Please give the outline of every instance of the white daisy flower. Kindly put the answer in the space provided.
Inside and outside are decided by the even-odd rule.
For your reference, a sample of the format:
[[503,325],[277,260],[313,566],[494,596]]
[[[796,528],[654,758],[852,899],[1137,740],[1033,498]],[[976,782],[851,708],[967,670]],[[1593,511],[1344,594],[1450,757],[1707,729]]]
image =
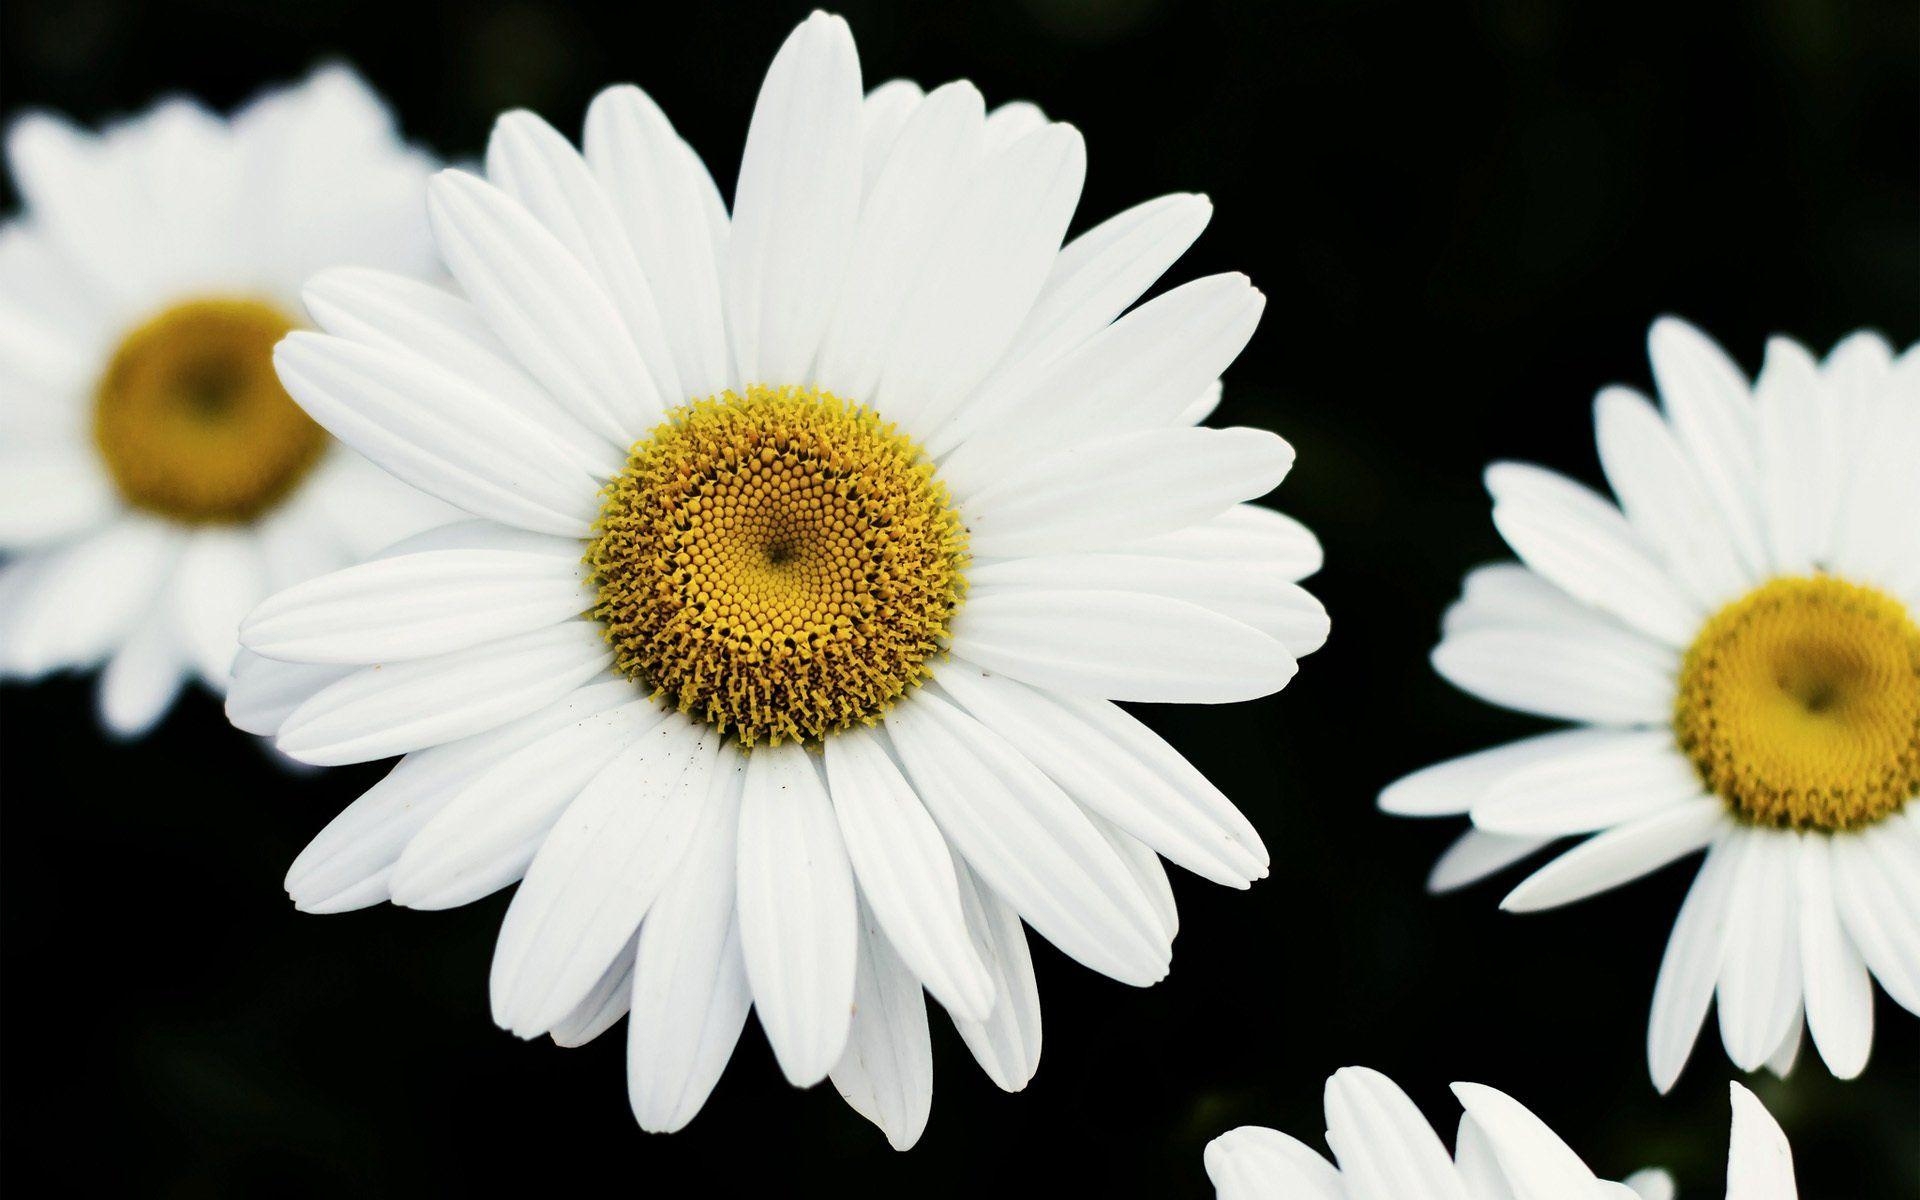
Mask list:
[[[1620,1184],[1599,1179],[1564,1141],[1528,1109],[1500,1091],[1479,1084],[1455,1083],[1451,1089],[1464,1108],[1452,1153],[1403,1091],[1386,1076],[1366,1068],[1349,1067],[1330,1077],[1325,1088],[1326,1141],[1333,1154],[1333,1163],[1304,1143],[1270,1128],[1244,1125],[1214,1139],[1204,1151],[1204,1164],[1219,1200],[1674,1200],[1674,1183],[1663,1170],[1642,1170]],[[1789,1145],[1778,1124],[1751,1093],[1737,1083],[1730,1084],[1733,1114],[1726,1200],[1795,1200],[1797,1189]]]
[[501,932],[490,981],[496,1021],[520,1035],[583,1043],[629,1010],[631,1104],[644,1128],[671,1131],[695,1116],[729,1057],[751,1004],[791,1082],[832,1081],[902,1149],[923,1130],[932,1094],[926,988],[996,1084],[1023,1088],[1040,1054],[1039,1006],[1022,921],[1078,961],[1127,984],[1150,985],[1167,972],[1176,916],[1160,856],[1233,888],[1265,875],[1268,855],[1249,822],[1179,754],[1112,701],[1230,703],[1279,690],[1327,633],[1325,611],[1297,585],[1321,560],[1311,533],[1251,501],[1281,481],[1293,452],[1270,432],[1197,428],[1259,316],[1263,298],[1238,274],[1200,279],[1132,307],[1207,223],[1207,200],[1180,194],[1144,203],[1061,246],[1082,185],[1081,135],[1023,103],[988,112],[971,84],[886,84],[863,98],[854,39],[841,19],[815,13],[787,40],[762,85],[730,215],[698,158],[642,91],[614,86],[591,104],[582,153],[531,113],[503,116],[486,152],[486,178],[443,172],[428,190],[435,237],[463,298],[372,271],[323,273],[306,296],[325,334],[292,334],[277,351],[282,380],[318,422],[378,463],[477,517],[268,600],[248,619],[232,717],[319,765],[406,756],[299,856],[287,885],[300,908],[452,907],[521,880]]
[[93,134],[47,114],[15,121],[5,147],[25,210],[0,229],[0,545],[12,559],[0,572],[0,675],[21,679],[104,663],[98,707],[110,730],[136,736],[160,719],[189,675],[224,691],[236,653],[238,620],[271,591],[360,558],[388,540],[449,518],[444,506],[406,490],[333,442],[290,400],[274,375],[270,347],[300,322],[299,286],[319,267],[364,262],[426,273],[434,264],[420,197],[432,164],[398,140],[385,107],[350,71],[329,67],[224,119],[179,99]]
[[1496,527],[1526,565],[1488,565],[1468,575],[1463,597],[1447,614],[1433,664],[1452,683],[1489,702],[1578,724],[1432,767],[1394,783],[1380,798],[1385,811],[1410,816],[1468,814],[1474,826],[1434,868],[1436,891],[1471,883],[1567,836],[1594,835],[1536,872],[1505,897],[1503,908],[1529,912],[1587,898],[1704,848],[1708,853],[1673,929],[1655,989],[1647,1046],[1653,1081],[1663,1092],[1675,1082],[1717,993],[1721,1038],[1742,1069],[1790,1066],[1805,1022],[1830,1070],[1849,1079],[1865,1067],[1873,1031],[1873,976],[1908,1011],[1920,1011],[1920,830],[1912,800],[1920,788],[1920,400],[1920,352],[1898,358],[1873,334],[1852,335],[1820,363],[1794,341],[1775,339],[1753,386],[1715,344],[1689,325],[1667,318],[1654,325],[1649,345],[1663,410],[1626,388],[1605,389],[1595,402],[1600,457],[1619,506],[1554,472],[1507,462],[1488,469]]

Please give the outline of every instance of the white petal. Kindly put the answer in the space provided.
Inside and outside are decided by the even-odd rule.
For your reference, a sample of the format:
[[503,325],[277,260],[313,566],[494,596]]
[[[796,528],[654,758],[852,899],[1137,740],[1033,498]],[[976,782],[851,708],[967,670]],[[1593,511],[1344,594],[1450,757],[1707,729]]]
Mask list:
[[829,788],[840,829],[864,900],[887,933],[890,955],[896,951],[947,1009],[968,1020],[985,1020],[994,1003],[992,979],[969,938],[948,848],[937,827],[875,734],[856,728],[827,739],[824,754]]
[[1728,820],[1722,800],[1704,795],[1604,831],[1563,854],[1525,880],[1502,901],[1501,907],[1510,911],[1536,911],[1580,900],[1632,881],[1708,844]]
[[1014,101],[998,106],[988,117],[988,141],[990,150],[998,150],[1014,144],[1045,125],[1047,121],[1044,111],[1032,103],[1025,101]]
[[1661,1169],[1643,1169],[1628,1177],[1622,1185],[1641,1200],[1676,1200],[1677,1188],[1671,1176]]
[[1325,642],[1330,626],[1325,608],[1311,594],[1290,581],[1288,567],[1254,561],[1203,560],[1113,553],[1105,554],[1063,554],[1004,560],[975,567],[968,571],[969,599],[1000,590],[1093,589],[1152,594],[1189,601],[1258,629],[1281,642],[1295,658],[1313,652]]
[[1139,840],[1096,813],[1087,812],[1088,820],[1117,852],[1153,906],[1162,935],[1170,942],[1179,934],[1179,919],[1176,900],[1164,862],[1156,852]]
[[738,371],[744,383],[778,385],[804,379],[832,311],[819,301],[836,290],[852,243],[860,204],[862,143],[860,66],[852,35],[843,19],[815,12],[789,36],[771,65],[756,102],[736,187],[728,266],[727,311]]
[[1723,959],[1728,902],[1734,870],[1734,856],[1725,852],[1725,845],[1711,846],[1678,914],[1664,953],[1654,991],[1648,1036],[1649,1067],[1654,1085],[1664,1094],[1675,1084],[1698,1036],[1713,994]]
[[1635,636],[1629,626],[1601,610],[1579,602],[1523,564],[1497,563],[1473,569],[1464,580],[1462,595],[1443,615],[1442,630],[1446,637],[1478,630],[1538,629],[1564,634],[1594,633],[1603,638],[1626,634]]
[[615,304],[557,238],[517,201],[489,183],[459,170],[444,170],[431,179],[427,193],[428,212],[442,259],[494,332],[533,378],[567,411],[617,445],[629,444],[658,421],[662,401]]
[[1920,906],[1913,891],[1902,887],[1876,852],[1873,838],[1856,833],[1836,836],[1830,840],[1835,894],[1843,925],[1872,973],[1891,996],[1910,1012],[1920,1013]]
[[738,861],[741,942],[758,1016],[786,1076],[796,1086],[809,1086],[825,1077],[843,1052],[848,1037],[856,964],[856,917],[853,875],[827,791],[803,747],[792,743],[750,752],[740,818]]
[[1552,718],[1612,725],[1663,723],[1670,718],[1679,656],[1633,633],[1595,629],[1583,631],[1483,629],[1448,636],[1432,653],[1433,666],[1447,681],[1491,703]]
[[1480,1084],[1455,1083],[1450,1087],[1470,1117],[1491,1143],[1507,1183],[1517,1200],[1551,1200],[1577,1197],[1592,1190],[1598,1180],[1580,1158],[1538,1117],[1506,1094]]
[[602,188],[578,152],[563,136],[535,114],[522,110],[506,113],[497,120],[487,148],[487,179],[522,204],[557,239],[602,288],[619,313],[645,369],[649,391],[642,401],[651,410],[678,403],[685,398],[673,363],[656,298],[643,275],[626,232]]
[[142,517],[130,517],[111,523],[74,544],[41,555],[30,575],[20,577],[8,601],[5,633],[0,648],[8,673],[32,679],[57,668],[92,666],[123,642],[171,589],[169,582],[186,540],[174,526]]
[[1238,504],[1202,522],[1120,547],[1125,552],[1203,562],[1221,559],[1271,563],[1285,570],[1289,579],[1297,582],[1319,571],[1325,558],[1318,539],[1305,525],[1290,516],[1253,504]]
[[275,365],[284,386],[316,422],[393,475],[472,514],[542,533],[584,538],[598,508],[598,481],[575,464],[553,438],[524,413],[418,360],[323,335],[296,332],[275,346]]
[[1727,844],[1737,859],[1727,910],[1727,927],[1717,996],[1722,1035],[1730,1058],[1745,1071],[1760,1070],[1797,1020],[1802,986],[1795,894],[1796,835],[1786,831],[1744,829]]
[[1494,521],[1504,539],[1530,567],[1577,599],[1608,611],[1639,630],[1676,647],[1689,644],[1705,612],[1699,604],[1678,591],[1665,570],[1649,555],[1620,511],[1591,491],[1555,473],[1517,463],[1499,463],[1487,469],[1486,483],[1495,500]]
[[[225,711],[230,722],[244,732],[272,737],[291,713],[318,692],[350,673],[348,668],[279,662],[242,649],[236,657],[233,681],[226,696]],[[178,649],[169,649],[157,658],[175,664],[179,662]]]
[[1647,399],[1627,388],[1608,388],[1594,402],[1597,443],[1609,483],[1635,532],[1694,600],[1715,608],[1758,580],[1735,552],[1723,519],[1668,425]]
[[1049,776],[1080,805],[1114,823],[1171,860],[1215,882],[1241,888],[1266,874],[1267,857],[1256,836],[1248,840],[1245,821],[1202,779],[1210,803],[1198,804],[1181,785],[1191,780],[1161,774],[1165,756],[1137,752],[1130,739],[1114,736],[1055,698],[1011,680],[951,665],[940,672],[937,685]]
[[556,1045],[566,1048],[577,1048],[596,1039],[627,1013],[631,1000],[637,932],[618,953],[591,990],[569,1014],[553,1027],[551,1036]]
[[1293,1138],[1274,1130],[1255,1126],[1241,1126],[1211,1140],[1203,1152],[1203,1163],[1209,1179],[1216,1187],[1216,1200],[1344,1200],[1345,1193],[1336,1168]]
[[1773,569],[1785,573],[1807,574],[1825,561],[1834,536],[1839,497],[1844,495],[1849,468],[1841,436],[1844,425],[1820,377],[1818,365],[1803,347],[1788,339],[1774,338],[1768,344],[1764,365],[1755,386],[1758,432],[1757,444],[1761,510]]
[[631,1105],[641,1127],[657,1133],[682,1128],[701,1108],[731,1056],[752,1002],[735,916],[736,841],[746,763],[741,755],[729,754],[714,775],[699,826],[674,875],[649,912],[640,930],[629,1023],[628,1080]]
[[[390,872],[433,820],[471,784],[492,778],[495,767],[524,746],[591,720],[631,694],[624,679],[578,689],[560,701],[501,728],[407,755],[382,779],[336,816],[297,857],[286,876],[286,890],[302,911],[333,911],[340,897],[361,888],[369,879]],[[252,672],[244,668],[238,684],[245,685]],[[387,897],[386,887],[367,904]]]
[[927,252],[960,187],[980,158],[983,102],[973,85],[958,81],[935,90],[920,103],[902,130],[863,208],[839,292],[813,374],[820,385],[847,399],[868,400],[877,388],[896,320],[920,279]]
[[918,285],[899,311],[876,395],[882,413],[924,438],[935,432],[985,377],[1020,328],[1058,252],[1085,176],[1085,148],[1080,134],[1068,125],[1049,125],[986,157],[961,188],[922,265]]
[[1493,784],[1471,808],[1474,824],[1491,832],[1525,836],[1557,836],[1595,831],[1631,821],[1703,794],[1698,771],[1676,747],[1670,730],[1611,732],[1563,755],[1521,767]]
[[[1204,195],[1170,194],[1133,206],[1076,237],[1061,249],[1033,306],[983,394],[1016,395],[1026,392],[1023,383],[1062,355],[1103,330],[1142,295],[1197,238],[1212,216],[1212,205]],[[960,415],[953,425],[964,432],[969,418]]]
[[1803,837],[1797,864],[1797,900],[1807,1022],[1822,1059],[1836,1078],[1855,1078],[1865,1067],[1873,1038],[1873,992],[1871,978],[1856,946],[1842,927],[1835,896],[1829,836],[1815,834]]
[[855,1110],[881,1128],[893,1149],[904,1151],[914,1146],[926,1126],[932,1098],[933,1066],[926,1007],[919,980],[895,952],[870,911],[862,910],[852,1027],[846,1049],[830,1075],[835,1088]]
[[1293,463],[1293,449],[1275,434],[1255,429],[1167,428],[1100,437],[1036,455],[963,501],[972,554],[987,558],[1102,549],[1166,533],[1218,515],[1236,503],[1262,496],[1280,483]]
[[380,758],[449,741],[504,723],[563,696],[611,663],[612,655],[594,622],[574,621],[435,658],[362,668],[312,697],[287,718],[278,735],[279,748],[298,760],[328,766]]
[[1252,337],[1266,300],[1243,274],[1222,274],[1195,280],[1157,296],[1091,336],[1027,378],[1003,385],[1009,391],[1004,401],[989,397],[983,401],[999,428],[972,438],[942,469],[965,489],[996,478],[1017,467],[1036,445],[1048,445],[1094,425],[1113,433],[1175,424],[1197,396],[1231,364]]
[[626,230],[631,247],[658,302],[682,394],[673,400],[711,395],[731,385],[733,369],[727,344],[721,285],[723,267],[718,257],[725,240],[688,235],[709,221],[711,207],[718,204],[705,168],[648,96],[635,87],[624,85],[602,90],[587,110],[584,140],[586,159]]
[[977,879],[963,861],[955,860],[954,867],[963,908],[976,951],[992,972],[996,1001],[985,1021],[953,1020],[956,1030],[987,1076],[1005,1092],[1022,1091],[1036,1071],[1043,1042],[1037,984],[1023,927],[1015,909]]
[[598,476],[614,474],[623,464],[626,445],[618,445],[578,421],[527,375],[470,303],[427,283],[382,271],[363,268],[336,268],[322,272],[307,282],[301,295],[316,324],[327,333],[376,349],[415,358],[534,421],[573,463]]
[[556,823],[604,768],[660,726],[665,714],[647,699],[635,699],[633,685],[622,679],[579,688],[557,705],[467,740],[488,739],[494,756],[485,769],[452,782],[396,862],[388,890],[395,904],[418,909],[443,909],[472,902],[520,879]]
[[863,177],[863,196],[871,193],[881,172],[889,161],[897,139],[923,100],[922,88],[910,79],[892,79],[875,87],[867,93],[862,105]]
[[189,662],[209,685],[223,692],[230,681],[233,663],[240,649],[237,630],[242,619],[259,601],[266,591],[266,570],[255,538],[237,531],[208,529],[196,533],[182,550],[168,586],[168,602],[175,632]]
[[1653,371],[1669,420],[1721,516],[1743,561],[1758,570],[1767,560],[1757,521],[1758,486],[1753,405],[1746,379],[1717,345],[1691,325],[1670,317],[1656,321],[1648,338]]
[[589,781],[546,837],[518,889],[500,930],[490,981],[495,1022],[525,1038],[547,1032],[583,999],[620,949],[626,945],[693,838],[722,738],[713,728],[672,713],[611,760]]
[[314,579],[274,595],[253,610],[241,627],[241,640],[258,654],[289,661],[355,664],[423,658],[546,627],[568,619],[593,606],[592,592],[582,585],[578,543],[553,538],[554,546],[571,548],[572,555],[482,549],[429,551],[381,558]]
[[1409,774],[1389,785],[1379,796],[1381,810],[1398,816],[1419,817],[1464,815],[1504,777],[1529,766],[1611,743],[1616,735],[1610,730],[1572,729],[1538,735],[1441,762]]
[[1552,837],[1518,837],[1488,833],[1470,827],[1457,838],[1437,860],[1430,872],[1426,885],[1430,892],[1438,894],[1472,885],[1530,856],[1553,842]]
[[1254,628],[1185,601],[1137,593],[1057,590],[990,593],[972,598],[954,623],[952,653],[974,664],[1046,690],[1126,701],[1177,703],[1225,703],[1261,697],[1283,688],[1297,670],[1295,660],[1279,642]]
[[151,612],[131,632],[109,662],[100,682],[99,705],[101,718],[111,732],[123,738],[137,737],[151,728],[172,704],[187,676],[187,664],[169,623],[159,612]]
[[1735,1082],[1729,1085],[1732,1099],[1733,1119],[1728,1160],[1728,1185],[1726,1200],[1795,1200],[1798,1194],[1789,1143],[1779,1126],[1751,1092]]
[[1327,1082],[1324,1100],[1328,1141],[1336,1156],[1349,1200],[1469,1200],[1444,1145],[1402,1090],[1384,1076],[1367,1068],[1347,1067],[1335,1073]]
[[995,892],[1008,899],[1031,925],[1073,959],[1123,982],[1145,987],[1165,976],[1171,950],[1152,905],[1125,863],[1068,797],[1004,740],[957,709],[923,690],[890,712],[885,727],[924,803],[954,848]]
[[14,444],[0,452],[0,549],[17,552],[76,536],[107,522],[121,505],[91,445],[29,446]]

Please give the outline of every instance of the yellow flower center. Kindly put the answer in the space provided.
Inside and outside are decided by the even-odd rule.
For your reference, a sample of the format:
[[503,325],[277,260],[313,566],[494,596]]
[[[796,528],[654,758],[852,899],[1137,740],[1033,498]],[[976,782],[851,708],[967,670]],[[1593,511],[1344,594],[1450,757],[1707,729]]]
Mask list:
[[821,390],[756,386],[683,405],[633,448],[625,468],[608,486],[587,557],[599,592],[594,614],[605,624],[621,670],[690,715],[735,734],[744,745],[815,740],[858,723],[870,724],[926,676],[964,592],[965,530],[921,448],[872,413]]
[[1712,616],[1683,660],[1675,718],[1676,737],[1707,783],[1742,819],[1765,826],[1833,831],[1863,827],[1896,812],[1920,791],[1920,629],[1902,604],[1874,589],[1823,576],[1775,578]]
[[94,440],[120,493],[130,505],[189,523],[235,523],[253,519],[285,497],[318,458],[328,438],[283,390],[272,366],[272,346],[295,325],[285,312],[251,299],[206,298],[182,302],[166,309],[125,335],[97,386],[93,419]]

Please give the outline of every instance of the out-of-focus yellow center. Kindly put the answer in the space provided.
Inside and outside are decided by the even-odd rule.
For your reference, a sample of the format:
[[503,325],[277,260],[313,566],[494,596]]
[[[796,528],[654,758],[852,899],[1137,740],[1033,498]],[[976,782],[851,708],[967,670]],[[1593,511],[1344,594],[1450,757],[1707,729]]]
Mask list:
[[120,493],[130,505],[189,523],[236,523],[252,519],[285,498],[319,456],[328,438],[283,390],[272,366],[272,348],[295,324],[282,310],[252,299],[203,298],[175,304],[129,332],[120,343],[96,388],[93,427],[94,440]]
[[1674,723],[1679,742],[1709,786],[1742,818],[1755,824],[1796,829],[1843,830],[1865,826],[1896,812],[1920,791],[1920,629],[1902,604],[1872,588],[1822,576],[1776,578],[1710,617],[1683,661]]
[[599,593],[595,614],[606,626],[620,669],[690,715],[732,733],[745,745],[815,740],[857,724],[870,724],[926,676],[964,592],[965,531],[930,463],[918,445],[867,410],[817,389],[755,387],[685,404],[632,449],[626,468],[607,486],[588,557]]

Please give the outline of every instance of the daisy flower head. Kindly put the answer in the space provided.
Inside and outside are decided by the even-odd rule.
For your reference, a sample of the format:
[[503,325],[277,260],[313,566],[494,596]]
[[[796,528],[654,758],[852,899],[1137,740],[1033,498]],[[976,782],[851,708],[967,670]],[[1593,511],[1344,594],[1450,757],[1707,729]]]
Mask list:
[[[1479,1084],[1455,1083],[1451,1089],[1463,1108],[1452,1153],[1410,1099],[1390,1078],[1368,1068],[1348,1067],[1329,1078],[1325,1090],[1326,1141],[1332,1152],[1331,1162],[1314,1148],[1274,1129],[1244,1125],[1214,1139],[1204,1150],[1204,1165],[1219,1200],[1674,1200],[1672,1179],[1661,1169],[1642,1170],[1620,1183],[1599,1179],[1558,1135],[1527,1108],[1500,1091]],[[1789,1145],[1774,1119],[1751,1093],[1736,1082],[1730,1086],[1733,1115],[1728,1160],[1727,1200],[1795,1200],[1797,1189]]]
[[1706,854],[1673,928],[1654,990],[1647,1049],[1653,1082],[1663,1092],[1675,1083],[1716,995],[1722,1042],[1738,1067],[1788,1069],[1806,1026],[1830,1071],[1847,1079],[1864,1069],[1872,1040],[1874,977],[1903,1008],[1920,1013],[1920,696],[1920,353],[1896,356],[1877,335],[1853,334],[1821,361],[1793,340],[1775,339],[1753,384],[1705,334],[1675,319],[1655,324],[1649,344],[1661,405],[1622,387],[1603,390],[1595,403],[1599,453],[1614,501],[1540,467],[1503,463],[1488,469],[1496,526],[1522,562],[1476,569],[1446,616],[1433,664],[1452,684],[1493,703],[1575,725],[1424,769],[1388,787],[1380,806],[1405,816],[1468,815],[1473,827],[1443,856],[1430,881],[1437,891],[1469,884],[1566,837],[1585,837],[1508,893],[1502,907],[1525,912],[1581,900],[1704,849]]
[[846,22],[816,12],[785,41],[761,87],[729,211],[699,158],[642,91],[613,86],[590,105],[581,150],[530,112],[500,118],[480,176],[447,171],[428,190],[434,237],[460,296],[370,270],[324,272],[306,293],[321,328],[279,346],[280,378],[316,421],[403,479],[464,509],[472,518],[271,598],[248,618],[231,717],[317,765],[405,756],[298,857],[287,888],[304,910],[460,905],[519,881],[492,960],[492,1011],[503,1028],[577,1045],[628,1013],[630,1101],[642,1127],[671,1131],[694,1117],[730,1056],[751,1005],[793,1084],[826,1079],[902,1149],[924,1128],[932,1093],[926,991],[998,1086],[1019,1090],[1038,1064],[1039,1008],[1023,922],[1079,962],[1125,983],[1147,986],[1167,973],[1176,919],[1161,857],[1233,888],[1266,874],[1261,839],[1222,794],[1116,701],[1230,703],[1277,691],[1327,632],[1325,612],[1297,583],[1320,563],[1311,533],[1253,501],[1281,481],[1293,453],[1270,432],[1199,427],[1263,306],[1244,276],[1202,278],[1135,305],[1207,223],[1208,201],[1184,194],[1146,202],[1063,243],[1084,176],[1081,135],[1023,103],[988,111],[974,86],[888,83],[867,94]]
[[272,369],[272,345],[303,322],[299,287],[317,268],[373,262],[424,273],[434,266],[421,197],[432,164],[398,139],[386,107],[349,70],[325,67],[298,85],[267,93],[226,120],[178,99],[92,133],[48,114],[24,115],[9,128],[5,154],[24,209],[0,228],[0,546],[0,676],[23,679],[105,664],[98,693],[102,721],[119,735],[139,735],[157,722],[190,676],[224,691],[236,656],[238,620],[271,591],[351,561],[446,514],[443,507],[403,488],[328,437],[286,394]]

